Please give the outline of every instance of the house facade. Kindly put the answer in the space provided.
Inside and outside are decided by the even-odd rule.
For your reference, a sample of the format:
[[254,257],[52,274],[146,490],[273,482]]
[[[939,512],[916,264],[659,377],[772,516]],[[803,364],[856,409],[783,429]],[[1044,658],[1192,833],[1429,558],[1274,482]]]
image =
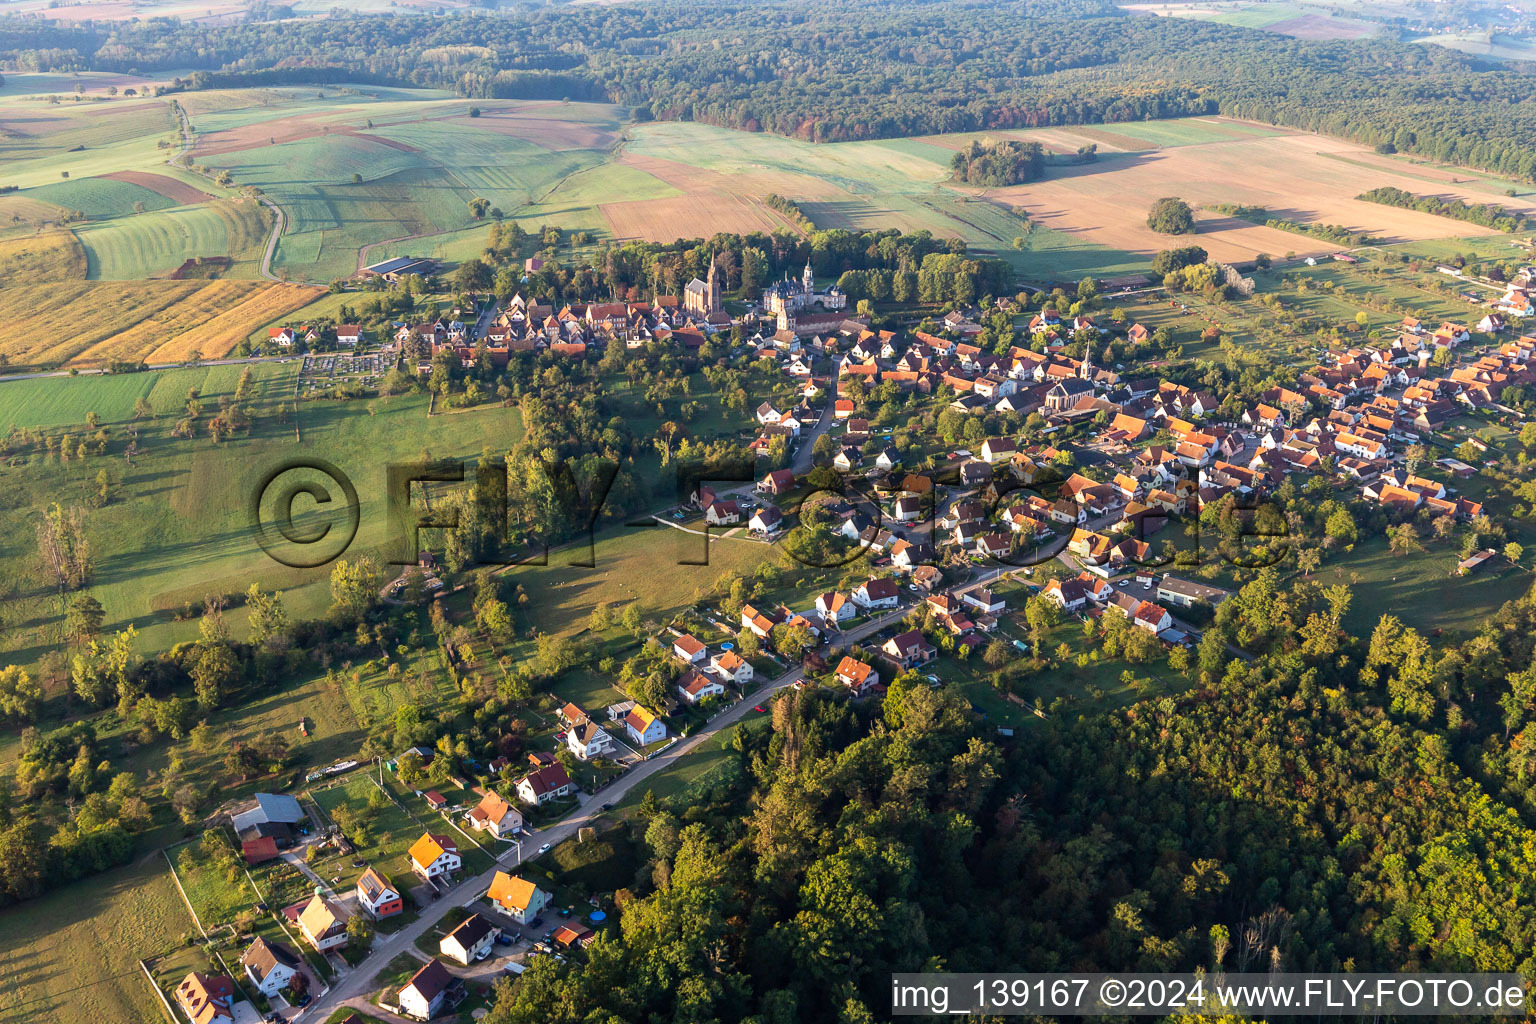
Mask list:
[[356,888],[358,903],[374,920],[381,920],[397,915],[403,911],[403,897],[376,867],[370,866],[359,879]]
[[488,956],[501,929],[479,914],[473,914],[440,939],[439,950],[443,956],[464,966],[468,966]]
[[284,990],[298,971],[300,960],[296,952],[281,944],[258,937],[244,951],[241,958],[242,967],[250,984],[269,999]]
[[549,902],[551,895],[526,879],[498,871],[494,877],[486,895],[497,911],[523,924],[532,921]]
[[409,856],[412,870],[423,879],[434,881],[451,875],[461,868],[462,862],[455,840],[449,835],[425,833],[410,847]]

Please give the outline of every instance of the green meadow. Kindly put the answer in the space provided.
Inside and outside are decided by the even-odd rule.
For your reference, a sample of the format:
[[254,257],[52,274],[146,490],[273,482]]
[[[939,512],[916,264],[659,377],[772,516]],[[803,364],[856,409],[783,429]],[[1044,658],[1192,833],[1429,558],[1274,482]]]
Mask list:
[[[360,500],[359,528],[348,554],[381,553],[385,540],[385,476],[388,463],[417,458],[426,449],[435,457],[471,457],[490,446],[510,446],[522,431],[518,410],[492,406],[428,418],[426,395],[363,402],[301,401],[295,424],[291,396],[296,364],[258,365],[257,419],[251,435],[216,444],[202,431],[192,440],[170,436],[176,419],[183,415],[189,388],[197,388],[205,411],[216,409],[219,397],[233,393],[242,366],[225,366],[124,375],[0,382],[0,422],[61,432],[96,412],[115,438],[114,453],[120,452],[136,400],[147,396],[156,418],[138,422],[138,452],[130,467],[120,454],[61,463],[33,455],[0,468],[0,483],[18,527],[0,538],[0,570],[14,585],[7,604],[7,621],[24,624],[7,632],[2,646],[6,660],[30,666],[58,639],[56,601],[41,575],[33,535],[37,510],[54,501],[88,508],[87,529],[96,565],[91,590],[106,609],[108,630],[132,623],[141,633],[141,650],[165,649],[195,633],[195,623],[176,620],[174,611],[209,594],[243,592],[252,583],[287,589],[293,615],[317,615],[329,604],[328,569],[293,569],[274,562],[257,546],[246,518],[245,504],[260,475],[300,455],[329,459],[354,481]],[[89,507],[102,469],[120,481],[117,497],[103,508]]]

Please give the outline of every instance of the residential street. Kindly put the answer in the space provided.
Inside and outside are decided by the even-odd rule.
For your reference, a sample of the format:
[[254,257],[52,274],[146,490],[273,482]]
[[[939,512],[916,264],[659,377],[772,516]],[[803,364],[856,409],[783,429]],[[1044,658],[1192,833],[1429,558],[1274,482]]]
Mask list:
[[[803,670],[795,667],[745,697],[694,734],[679,741],[637,767],[596,796],[587,797],[578,812],[524,840],[525,860],[533,860],[541,856],[540,846],[554,847],[574,837],[579,829],[592,824],[603,815],[601,803],[616,803],[646,780],[696,750],[715,732],[740,720],[773,693],[799,680]],[[373,977],[398,954],[412,948],[416,939],[430,930],[451,908],[471,902],[487,889],[497,869],[464,879],[426,908],[416,920],[391,936],[380,936],[367,959],[334,983],[325,995],[317,997],[296,1020],[324,1020],[340,1006],[373,993]],[[900,620],[911,608],[910,604],[844,633],[844,643],[856,642]],[[515,847],[501,856],[501,866],[514,871],[517,858]],[[1001,574],[1000,569],[971,585],[978,585]]]

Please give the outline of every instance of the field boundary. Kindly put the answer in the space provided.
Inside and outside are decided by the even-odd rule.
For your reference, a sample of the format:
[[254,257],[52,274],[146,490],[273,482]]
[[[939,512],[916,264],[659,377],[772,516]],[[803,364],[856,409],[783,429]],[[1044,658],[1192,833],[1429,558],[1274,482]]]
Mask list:
[[169,866],[173,879],[187,909],[199,931],[206,941],[210,937],[200,920],[185,891],[175,867],[174,861],[170,855],[168,847],[162,847],[160,851]]
[[172,1024],[179,1024],[179,1021],[160,987],[153,976],[145,959],[140,959],[136,961],[155,994],[159,1004]]

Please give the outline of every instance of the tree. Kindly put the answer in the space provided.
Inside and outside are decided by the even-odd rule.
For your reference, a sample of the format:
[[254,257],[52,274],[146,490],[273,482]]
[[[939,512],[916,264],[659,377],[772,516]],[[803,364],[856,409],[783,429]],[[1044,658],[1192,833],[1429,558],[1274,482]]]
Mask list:
[[99,634],[104,620],[104,610],[100,603],[91,595],[87,593],[73,595],[66,606],[65,629],[66,636],[72,646],[77,646]]
[[191,672],[197,701],[203,709],[211,710],[219,707],[232,690],[240,675],[240,665],[229,645],[221,640],[216,640],[202,646]]
[[800,660],[804,654],[816,645],[815,637],[806,626],[781,623],[772,629],[771,636],[775,649],[788,658],[794,661]]
[[339,560],[333,568],[330,577],[330,586],[333,599],[331,614],[341,622],[358,622],[377,600],[383,581],[383,574],[370,556],[364,554],[354,562]]
[[983,658],[988,666],[995,669],[1000,668],[1010,660],[1011,654],[1008,644],[1000,638],[995,638],[986,647]]
[[1164,197],[1157,200],[1150,209],[1146,223],[1152,230],[1165,234],[1185,234],[1194,233],[1196,229],[1193,212],[1188,203],[1178,197]]
[[250,642],[253,646],[273,652],[285,649],[287,645],[289,622],[280,594],[276,591],[269,593],[261,591],[258,584],[252,583],[246,594],[246,602],[250,632]]
[[349,947],[354,950],[362,951],[371,947],[374,936],[374,929],[370,918],[364,913],[354,913],[347,919],[346,930]]
[[79,508],[65,509],[56,502],[46,509],[37,528],[37,543],[40,556],[60,592],[77,589],[86,583],[92,570],[90,547],[84,532],[85,513]]
[[1332,512],[1326,520],[1324,531],[1327,538],[1332,542],[1345,545],[1351,545],[1357,540],[1358,534],[1353,517],[1347,509],[1341,507]]
[[0,719],[10,724],[29,724],[34,721],[42,699],[42,689],[21,666],[10,665],[0,668]]

